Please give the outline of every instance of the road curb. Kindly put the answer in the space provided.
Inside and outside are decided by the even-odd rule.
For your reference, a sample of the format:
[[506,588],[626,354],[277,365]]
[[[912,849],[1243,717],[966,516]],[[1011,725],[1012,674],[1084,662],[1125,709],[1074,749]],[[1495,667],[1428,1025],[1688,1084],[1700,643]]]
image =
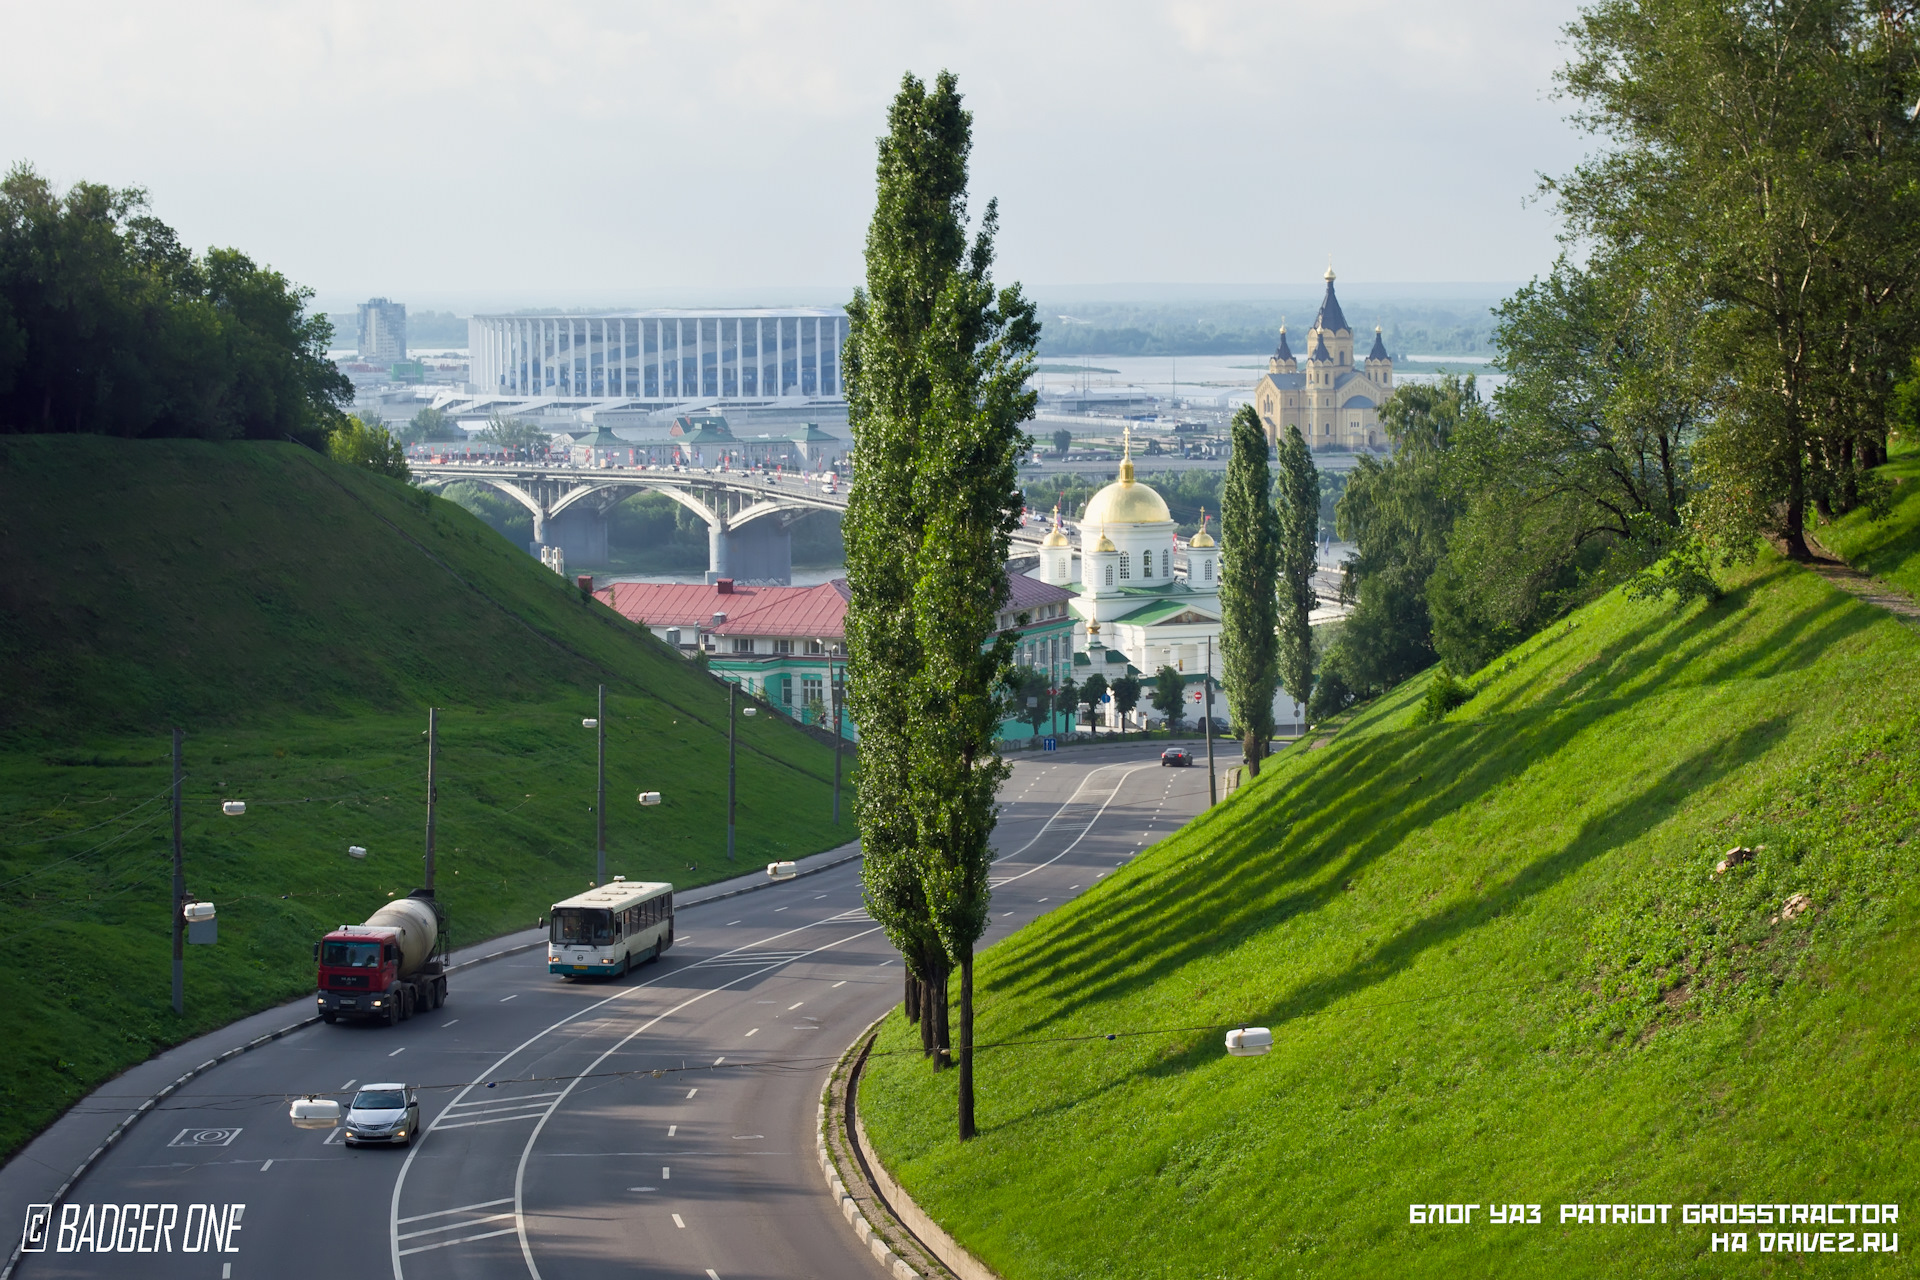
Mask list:
[[[895,1010],[890,1010],[865,1028],[847,1048],[823,1084],[816,1135],[817,1156],[829,1190],[850,1226],[898,1280],[924,1275],[949,1280],[1000,1280],[996,1274],[949,1235],[902,1190],[873,1154],[857,1110],[858,1081],[881,1024]],[[921,1272],[900,1255],[904,1252],[917,1254]],[[851,1177],[855,1189],[850,1193],[846,1181]]]

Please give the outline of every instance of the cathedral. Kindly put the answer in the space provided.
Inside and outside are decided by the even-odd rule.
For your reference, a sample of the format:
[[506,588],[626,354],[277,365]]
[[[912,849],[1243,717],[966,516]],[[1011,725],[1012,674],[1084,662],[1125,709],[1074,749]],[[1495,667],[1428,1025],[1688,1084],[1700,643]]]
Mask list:
[[1304,373],[1290,349],[1284,323],[1268,371],[1255,386],[1254,403],[1270,442],[1279,444],[1289,426],[1299,428],[1307,444],[1316,451],[1384,450],[1388,443],[1377,412],[1393,388],[1393,366],[1377,325],[1363,369],[1354,362],[1355,337],[1341,310],[1334,288],[1335,273],[1330,266],[1325,273],[1326,290],[1316,320],[1306,336],[1307,356]]

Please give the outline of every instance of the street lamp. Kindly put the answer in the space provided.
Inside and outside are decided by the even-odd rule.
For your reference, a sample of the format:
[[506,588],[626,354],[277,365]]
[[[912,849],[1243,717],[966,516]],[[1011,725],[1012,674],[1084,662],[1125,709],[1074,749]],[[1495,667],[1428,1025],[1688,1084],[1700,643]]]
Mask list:
[[[729,691],[729,767],[727,801],[727,831],[726,856],[730,862],[734,860],[735,850],[736,746],[736,731],[737,717],[735,712],[738,680],[728,680],[727,684]],[[747,706],[741,713],[750,718],[756,714],[757,708]]]
[[583,727],[595,730],[597,748],[596,821],[596,885],[606,883],[605,836],[605,770],[604,765],[605,725],[605,689],[603,684],[598,686],[596,717],[582,719]]
[[823,638],[818,641],[827,659],[829,694],[832,703],[834,719],[835,761],[832,818],[834,824],[838,825],[840,821],[840,803],[842,768],[842,698],[843,692],[841,682],[836,676],[833,660],[833,644],[830,640]]

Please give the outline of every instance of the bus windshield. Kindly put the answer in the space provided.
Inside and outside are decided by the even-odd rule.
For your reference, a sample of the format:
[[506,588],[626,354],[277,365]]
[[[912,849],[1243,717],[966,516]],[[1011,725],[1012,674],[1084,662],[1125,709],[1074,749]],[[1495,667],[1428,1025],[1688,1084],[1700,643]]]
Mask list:
[[322,964],[332,967],[377,968],[380,961],[381,943],[377,941],[352,942],[326,941],[322,949]]
[[607,909],[576,908],[558,908],[553,911],[551,919],[551,941],[557,944],[586,945],[607,945],[613,941],[611,914]]

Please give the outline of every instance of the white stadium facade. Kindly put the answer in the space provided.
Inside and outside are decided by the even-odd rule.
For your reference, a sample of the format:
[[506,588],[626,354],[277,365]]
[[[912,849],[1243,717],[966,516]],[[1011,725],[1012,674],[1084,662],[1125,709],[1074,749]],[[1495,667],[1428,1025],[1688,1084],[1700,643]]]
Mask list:
[[473,316],[469,323],[470,393],[489,398],[617,401],[658,408],[687,403],[765,405],[786,401],[837,399],[843,395],[841,351],[847,336],[848,317],[839,307],[708,310],[665,310],[559,315],[494,314]]

